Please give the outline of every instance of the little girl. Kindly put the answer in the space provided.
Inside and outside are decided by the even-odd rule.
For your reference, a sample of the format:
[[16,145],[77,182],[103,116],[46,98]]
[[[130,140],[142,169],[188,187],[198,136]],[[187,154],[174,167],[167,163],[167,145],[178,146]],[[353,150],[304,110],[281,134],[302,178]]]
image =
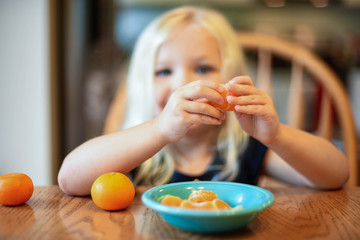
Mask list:
[[[261,172],[291,184],[329,189],[341,187],[348,180],[349,168],[345,155],[327,140],[280,123],[272,100],[268,94],[256,88],[250,78],[246,76],[245,65],[234,31],[224,17],[215,11],[189,7],[182,7],[164,14],[152,22],[141,35],[137,43],[131,60],[127,83],[128,104],[124,124],[118,132],[98,137],[84,143],[70,153],[65,159],[58,175],[58,181],[61,188],[65,193],[73,195],[88,195],[95,179],[103,173],[114,171],[128,174],[136,184],[157,185],[172,182],[198,180],[210,180],[233,181],[251,184],[256,184]],[[214,107],[212,103],[223,104],[226,100],[235,106],[235,112],[225,112]],[[225,100],[220,96],[225,90],[232,94]]]

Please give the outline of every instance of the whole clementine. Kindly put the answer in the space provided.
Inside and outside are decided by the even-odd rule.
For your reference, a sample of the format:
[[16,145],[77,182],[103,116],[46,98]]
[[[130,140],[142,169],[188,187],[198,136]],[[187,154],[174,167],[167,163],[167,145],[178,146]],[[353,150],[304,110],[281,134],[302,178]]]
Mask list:
[[134,198],[135,194],[135,189],[133,184],[129,178],[125,175],[121,173],[113,172],[109,172],[111,173],[106,173],[98,177],[94,182],[91,189],[91,196],[95,204],[99,207],[105,210],[120,210],[128,207]]
[[33,183],[30,177],[25,174],[21,173],[10,173],[0,176],[0,203],[4,205],[13,206],[19,205],[24,203],[30,199],[33,193],[34,187]]
[[235,110],[235,106],[231,104],[229,104],[226,98],[228,97],[226,96],[232,96],[232,94],[231,94],[225,89],[225,85],[221,84],[222,85],[224,86],[224,90],[221,94],[221,95],[225,101],[224,101],[223,105],[222,103],[221,105],[214,102],[210,102],[210,104],[219,109],[227,111],[233,111]]

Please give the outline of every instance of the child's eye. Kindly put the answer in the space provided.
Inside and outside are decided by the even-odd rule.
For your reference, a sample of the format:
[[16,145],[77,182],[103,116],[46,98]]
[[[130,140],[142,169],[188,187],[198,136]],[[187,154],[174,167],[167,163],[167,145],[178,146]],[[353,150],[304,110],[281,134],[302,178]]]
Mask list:
[[171,74],[171,70],[169,69],[165,69],[157,71],[155,73],[156,76],[167,76]]
[[213,69],[212,67],[208,66],[199,66],[196,70],[198,74],[205,74],[210,73]]

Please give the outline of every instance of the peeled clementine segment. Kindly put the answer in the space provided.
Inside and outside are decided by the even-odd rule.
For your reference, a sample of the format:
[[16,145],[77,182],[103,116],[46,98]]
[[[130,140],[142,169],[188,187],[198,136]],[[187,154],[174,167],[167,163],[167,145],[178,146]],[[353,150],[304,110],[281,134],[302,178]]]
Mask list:
[[162,204],[170,206],[179,207],[181,203],[183,200],[179,197],[171,195],[166,195],[161,201]]
[[200,190],[196,191],[193,191],[188,198],[188,199],[183,200],[179,197],[171,195],[166,195],[162,197],[161,198],[161,203],[165,205],[183,208],[185,209],[196,210],[217,210],[217,211],[221,210],[232,209],[232,208],[229,204],[224,201],[217,198],[217,194],[211,191],[205,190]]
[[212,202],[211,201],[195,202],[188,200],[183,200],[180,206],[180,207],[188,209],[201,210],[214,210],[214,206]]
[[196,209],[196,205],[194,204],[195,203],[188,200],[183,200],[180,205],[181,208],[194,209]]
[[214,206],[214,208],[220,210],[231,209],[230,205],[225,202],[225,201],[218,199],[214,199],[212,202]]
[[211,201],[217,198],[217,196],[214,192],[206,190],[200,190],[192,192],[188,198],[188,200],[193,201],[191,202],[196,202]]
[[183,200],[180,205],[180,207],[188,209],[199,210],[222,210],[231,209],[231,208],[227,203],[222,200],[218,199],[213,199],[215,200],[199,202],[195,202],[188,200]]
[[210,102],[210,104],[219,109],[227,111],[234,111],[235,109],[235,105],[230,104],[227,100],[227,96],[234,96],[228,92],[227,91],[225,88],[225,85],[221,84],[224,86],[224,90],[221,94],[222,98],[223,96],[224,102],[223,104],[218,104],[214,102]]

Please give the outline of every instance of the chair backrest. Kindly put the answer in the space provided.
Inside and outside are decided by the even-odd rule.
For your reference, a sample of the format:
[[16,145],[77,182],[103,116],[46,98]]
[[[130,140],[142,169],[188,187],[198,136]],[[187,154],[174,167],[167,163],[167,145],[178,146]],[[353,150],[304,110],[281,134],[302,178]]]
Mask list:
[[[257,72],[256,83],[259,88],[272,94],[274,90],[272,75],[272,60],[276,57],[290,62],[291,72],[289,92],[287,101],[287,115],[285,123],[294,127],[305,130],[306,110],[306,100],[304,94],[304,90],[306,89],[305,76],[316,82],[321,88],[323,92],[320,103],[318,121],[314,133],[322,136],[328,139],[333,139],[335,120],[337,120],[340,130],[341,140],[344,146],[344,150],[349,162],[351,171],[349,180],[347,186],[358,186],[358,171],[357,140],[354,121],[349,101],[345,90],[340,80],[331,68],[321,59],[309,50],[299,45],[274,36],[257,33],[252,33],[238,32],[238,41],[246,54],[248,51],[257,52],[258,56],[257,63]],[[126,106],[126,87],[124,82],[119,89],[110,107],[105,124],[104,130],[104,134],[106,134],[117,131],[122,122]]]
[[107,134],[112,133],[118,131],[124,119],[125,109],[126,111],[126,91],[127,87],[126,86],[126,81],[123,80],[118,89],[110,105],[108,113],[106,117],[104,127],[103,134]]
[[274,92],[273,75],[273,59],[278,58],[289,62],[291,74],[288,92],[287,107],[285,123],[299,129],[307,130],[305,125],[307,100],[304,93],[306,86],[305,75],[307,80],[315,81],[322,91],[318,110],[319,115],[313,132],[330,140],[334,137],[335,119],[338,123],[340,138],[350,165],[350,178],[346,186],[358,186],[358,170],[357,139],[352,111],[346,92],[340,80],[333,70],[321,59],[310,50],[298,44],[270,35],[259,33],[238,32],[238,40],[245,53],[252,51],[257,53],[257,77],[256,81],[257,87],[271,94]]

